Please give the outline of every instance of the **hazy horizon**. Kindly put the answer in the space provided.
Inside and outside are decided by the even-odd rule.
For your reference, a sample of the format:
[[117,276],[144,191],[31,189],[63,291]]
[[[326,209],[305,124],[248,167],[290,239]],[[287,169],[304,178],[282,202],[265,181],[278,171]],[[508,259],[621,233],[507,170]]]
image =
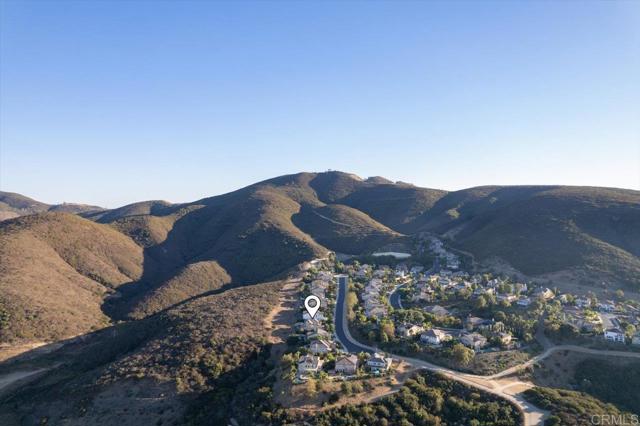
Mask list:
[[510,3],[278,3],[12,2],[0,3],[0,190],[16,192],[47,203],[73,202],[112,207],[155,198],[179,203],[228,192],[278,175],[331,169],[354,173],[364,178],[375,175],[447,191],[486,185],[577,185],[640,189],[640,2]]
[[411,184],[418,187],[443,190],[450,192],[476,187],[491,186],[572,186],[593,187],[612,188],[639,191],[640,190],[635,188],[611,187],[592,185],[569,185],[561,183],[549,183],[545,184],[535,183],[513,184],[503,184],[497,183],[473,185],[473,186],[449,189],[431,186],[399,179],[392,179],[391,177],[378,174],[369,175],[365,176],[355,173],[343,170],[328,170],[322,171],[302,171],[271,176],[244,184],[226,191],[215,193],[202,194],[193,198],[176,200],[165,197],[147,198],[143,198],[126,201],[122,203],[114,205],[107,205],[96,203],[86,202],[83,200],[50,200],[38,198],[26,193],[3,188],[0,189],[2,191],[16,193],[32,198],[38,201],[53,205],[67,203],[88,204],[108,208],[115,208],[138,202],[157,200],[166,201],[175,204],[187,203],[214,196],[222,195],[269,179],[284,175],[300,173],[319,173],[331,171],[338,172],[342,172],[356,175],[364,180],[370,177],[383,177],[395,183],[401,182]]

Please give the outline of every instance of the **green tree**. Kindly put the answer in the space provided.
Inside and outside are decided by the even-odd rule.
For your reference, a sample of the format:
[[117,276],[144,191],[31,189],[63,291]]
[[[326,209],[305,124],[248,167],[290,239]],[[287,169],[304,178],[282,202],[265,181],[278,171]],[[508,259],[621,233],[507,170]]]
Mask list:
[[627,324],[625,328],[625,332],[626,336],[630,338],[634,335],[636,331],[636,327],[632,324]]
[[452,355],[455,361],[461,365],[467,365],[473,360],[474,356],[474,351],[468,348],[463,345],[458,343],[452,347]]

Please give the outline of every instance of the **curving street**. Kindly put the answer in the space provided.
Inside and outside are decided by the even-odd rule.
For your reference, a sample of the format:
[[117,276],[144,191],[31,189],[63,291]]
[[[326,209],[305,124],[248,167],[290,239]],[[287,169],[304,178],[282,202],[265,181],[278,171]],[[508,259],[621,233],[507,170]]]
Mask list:
[[[556,351],[567,350],[596,355],[605,355],[640,358],[640,353],[617,351],[606,351],[590,349],[571,345],[561,345],[547,348],[543,353],[531,359],[526,362],[490,376],[483,376],[459,372],[418,359],[391,354],[394,359],[402,360],[416,368],[421,368],[440,373],[450,378],[506,399],[518,406],[524,412],[524,426],[531,426],[542,425],[549,414],[549,412],[536,407],[524,399],[522,395],[523,391],[534,386],[532,383],[519,380],[513,374],[544,359]],[[346,303],[347,283],[338,284],[337,301],[334,314],[335,330],[338,340],[347,351],[356,353],[361,352],[373,353],[379,349],[358,342],[351,336],[348,326]]]

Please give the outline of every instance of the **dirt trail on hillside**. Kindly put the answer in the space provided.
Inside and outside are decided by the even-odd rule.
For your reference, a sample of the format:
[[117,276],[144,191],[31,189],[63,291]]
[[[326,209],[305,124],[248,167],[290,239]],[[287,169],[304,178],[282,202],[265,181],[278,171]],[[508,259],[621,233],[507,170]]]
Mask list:
[[265,329],[270,330],[269,341],[275,347],[286,342],[286,338],[290,335],[292,327],[296,320],[296,305],[299,288],[301,284],[301,280],[297,279],[288,279],[284,284],[280,290],[280,297],[278,303],[264,319],[264,325]]

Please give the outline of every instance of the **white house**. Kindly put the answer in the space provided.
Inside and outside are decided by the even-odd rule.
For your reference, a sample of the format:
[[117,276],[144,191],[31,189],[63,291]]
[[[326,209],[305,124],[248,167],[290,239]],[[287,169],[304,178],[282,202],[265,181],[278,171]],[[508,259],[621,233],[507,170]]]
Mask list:
[[624,343],[625,341],[625,335],[620,329],[614,328],[610,328],[606,330],[605,329],[604,336],[606,340],[615,342]]
[[587,308],[591,306],[591,300],[587,299],[588,298],[580,297],[582,298],[577,298],[575,301],[576,306],[580,307],[581,308]]
[[390,367],[392,362],[392,358],[385,358],[383,354],[376,353],[371,356],[367,362],[367,366],[373,371],[387,371]]
[[335,371],[347,374],[355,374],[357,370],[358,358],[356,355],[351,355],[347,356],[344,356],[337,359],[335,363]]
[[453,337],[450,334],[443,330],[437,329],[431,329],[421,334],[420,339],[421,342],[432,345],[438,345],[445,341],[449,340]]
[[615,303],[614,303],[610,301],[609,302],[603,303],[599,303],[598,306],[599,310],[605,312],[613,312],[615,309]]
[[523,307],[528,307],[531,303],[531,302],[530,298],[526,297],[522,297],[517,301],[517,305]]

